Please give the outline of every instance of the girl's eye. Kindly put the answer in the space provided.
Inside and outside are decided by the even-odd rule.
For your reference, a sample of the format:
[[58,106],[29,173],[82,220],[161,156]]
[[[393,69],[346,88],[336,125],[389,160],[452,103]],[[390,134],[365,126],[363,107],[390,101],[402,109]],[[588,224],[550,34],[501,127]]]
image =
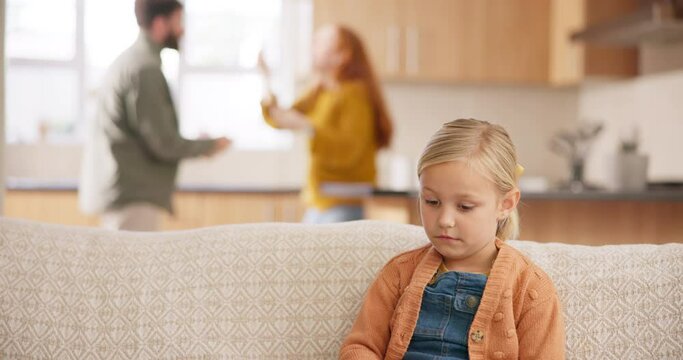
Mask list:
[[434,206],[434,207],[439,205],[440,204],[439,200],[427,199],[425,199],[425,203],[430,206]]
[[462,211],[469,211],[473,209],[474,207],[473,205],[465,204],[460,204],[459,207]]

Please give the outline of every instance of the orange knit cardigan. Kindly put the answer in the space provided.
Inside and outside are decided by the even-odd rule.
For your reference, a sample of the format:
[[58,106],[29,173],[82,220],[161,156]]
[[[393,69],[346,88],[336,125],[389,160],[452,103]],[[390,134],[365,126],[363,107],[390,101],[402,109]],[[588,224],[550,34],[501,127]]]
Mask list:
[[[496,240],[498,255],[493,265],[477,312],[471,326],[468,341],[469,356],[471,360],[488,359],[542,359],[553,360],[565,358],[565,337],[562,307],[551,280],[543,271],[520,252],[502,241]],[[405,353],[411,340],[420,310],[423,291],[437,270],[442,261],[442,257],[431,244],[424,247],[401,254],[389,261],[368,290],[363,305],[350,333],[345,340],[340,351],[340,359],[401,359]]]

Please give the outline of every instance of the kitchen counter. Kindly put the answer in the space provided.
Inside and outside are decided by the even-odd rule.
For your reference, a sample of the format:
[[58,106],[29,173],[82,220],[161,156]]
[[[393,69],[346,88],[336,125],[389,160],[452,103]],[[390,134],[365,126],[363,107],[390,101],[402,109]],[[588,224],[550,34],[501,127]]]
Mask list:
[[[543,242],[556,242],[591,245],[683,242],[683,190],[671,189],[652,189],[641,192],[586,191],[577,193],[567,191],[523,192],[520,204],[518,208],[521,221],[521,239]],[[416,191],[376,191],[373,196],[365,200],[366,218],[417,224],[421,223]]]
[[[286,222],[299,222],[305,209],[299,195],[299,188],[268,188],[257,186],[212,186],[183,185],[173,194],[174,214],[164,214],[162,221],[162,230],[177,230],[237,223]],[[97,226],[100,222],[97,216],[86,214],[80,210],[77,183],[73,181],[30,181],[13,179],[6,184],[4,216],[27,219],[44,222],[71,225]]]
[[[652,243],[683,242],[683,190],[654,189],[642,192],[623,192],[589,191],[577,193],[557,191],[523,193],[519,211],[521,219],[521,239],[545,242],[549,241],[591,245],[635,243]],[[181,185],[174,195],[175,215],[165,217],[163,228],[167,230],[184,229],[234,223],[270,222],[276,221],[299,222],[305,210],[299,195],[300,189],[291,187]],[[44,181],[17,179],[10,179],[7,184],[5,216],[15,217],[55,223],[96,226],[98,222],[96,217],[84,215],[78,209],[77,185],[75,181]],[[364,200],[365,218],[369,219],[419,224],[420,218],[416,191],[395,191],[378,189]]]
[[[652,189],[638,192],[628,191],[589,191],[575,192],[555,190],[540,192],[522,192],[522,200],[584,200],[607,201],[683,201],[683,189]],[[178,192],[211,193],[297,194],[301,189],[294,187],[276,187],[254,186],[184,184],[183,184],[178,187]],[[77,182],[70,180],[62,181],[56,180],[52,181],[25,179],[8,179],[6,183],[6,189],[13,191],[77,191]],[[401,191],[381,189],[377,189],[372,193],[373,197],[402,197],[415,198],[418,194],[416,190]]]
[[[300,188],[290,187],[285,187],[277,188],[273,187],[222,185],[180,184],[177,189],[178,192],[207,193],[240,193],[247,194],[251,193],[256,194],[295,194],[299,192]],[[44,180],[22,179],[8,179],[6,182],[6,190],[13,191],[77,191],[78,187],[78,183],[72,180],[52,180],[48,181]]]
[[[587,191],[577,192],[554,190],[556,191],[534,192],[522,192],[522,201],[529,200],[589,200],[602,201],[606,200],[629,201],[683,201],[683,190],[667,189],[658,189],[656,190],[648,190],[635,192],[631,191]],[[373,196],[384,197],[417,197],[418,191],[405,191],[377,190],[373,192]]]

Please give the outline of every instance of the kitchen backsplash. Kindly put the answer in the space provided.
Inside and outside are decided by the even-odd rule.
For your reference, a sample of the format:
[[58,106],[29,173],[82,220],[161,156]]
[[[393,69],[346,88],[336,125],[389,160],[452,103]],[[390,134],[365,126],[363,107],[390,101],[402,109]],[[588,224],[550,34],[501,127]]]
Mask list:
[[620,137],[634,127],[639,129],[640,136],[639,152],[649,156],[648,180],[653,181],[683,181],[683,163],[680,159],[680,155],[683,151],[683,142],[681,138],[683,131],[683,71],[679,71],[642,76],[633,80],[615,83],[595,84],[586,84],[581,90],[579,96],[579,119],[598,119],[605,122],[605,130],[595,143],[587,165],[587,178],[593,182],[611,187],[615,182],[613,167],[615,156],[618,150]]
[[[473,117],[500,123],[508,128],[517,146],[521,161],[526,168],[526,174],[547,177],[556,181],[566,176],[566,169],[560,158],[550,152],[547,147],[548,139],[554,131],[575,121],[578,99],[576,88],[550,89],[545,87],[493,86],[463,86],[425,85],[390,83],[385,86],[387,100],[395,121],[396,134],[391,151],[383,153],[379,158],[379,182],[382,187],[409,188],[415,185],[415,163],[428,139],[444,122],[463,117]],[[282,187],[299,186],[305,178],[306,163],[305,138],[299,137],[290,151],[282,152],[228,152],[212,159],[197,159],[184,162],[179,177],[180,183],[193,184],[252,186],[278,186]],[[79,172],[81,150],[79,145],[11,145],[7,146],[7,173],[8,177],[44,179],[77,180]]]

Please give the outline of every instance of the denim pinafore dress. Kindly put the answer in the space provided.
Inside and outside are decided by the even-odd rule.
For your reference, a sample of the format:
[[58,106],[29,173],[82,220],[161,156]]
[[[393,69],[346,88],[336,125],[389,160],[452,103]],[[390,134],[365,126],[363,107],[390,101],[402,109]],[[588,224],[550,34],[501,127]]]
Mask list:
[[487,280],[487,276],[479,273],[449,271],[442,265],[434,279],[425,288],[419,315],[412,339],[404,356],[408,360],[440,360],[469,359],[468,352],[468,333],[482,297]]

